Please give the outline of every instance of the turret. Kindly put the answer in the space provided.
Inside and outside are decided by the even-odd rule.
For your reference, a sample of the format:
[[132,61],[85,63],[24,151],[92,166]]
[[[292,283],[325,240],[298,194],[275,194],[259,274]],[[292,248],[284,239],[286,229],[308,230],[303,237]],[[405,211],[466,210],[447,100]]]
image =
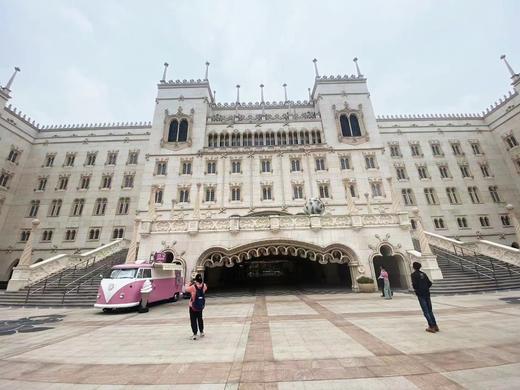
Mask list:
[[506,55],[502,55],[500,58],[503,60],[511,76],[512,84],[516,92],[520,93],[520,75],[519,73],[515,73],[511,66],[507,60]]
[[16,75],[20,70],[20,68],[16,67],[15,67],[12,75],[7,83],[5,87],[0,86],[0,106],[3,108],[11,97],[10,95],[11,89],[14,79]]

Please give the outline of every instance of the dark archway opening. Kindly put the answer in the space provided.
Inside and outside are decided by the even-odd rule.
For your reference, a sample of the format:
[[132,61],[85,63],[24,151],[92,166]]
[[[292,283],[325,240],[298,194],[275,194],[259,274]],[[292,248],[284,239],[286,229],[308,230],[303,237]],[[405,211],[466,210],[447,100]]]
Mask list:
[[335,263],[323,264],[298,257],[277,255],[260,257],[244,261],[231,267],[206,267],[204,276],[206,282],[212,291],[222,291],[268,289],[283,289],[326,288],[351,290],[352,282],[348,265]]
[[383,266],[388,273],[390,285],[392,289],[407,289],[407,272],[403,258],[399,255],[393,255],[390,247],[382,246],[380,250],[381,254],[374,257],[373,260],[374,271],[377,279],[380,274],[380,267]]
[[163,262],[168,263],[172,263],[174,259],[174,256],[172,252],[165,252],[165,261]]

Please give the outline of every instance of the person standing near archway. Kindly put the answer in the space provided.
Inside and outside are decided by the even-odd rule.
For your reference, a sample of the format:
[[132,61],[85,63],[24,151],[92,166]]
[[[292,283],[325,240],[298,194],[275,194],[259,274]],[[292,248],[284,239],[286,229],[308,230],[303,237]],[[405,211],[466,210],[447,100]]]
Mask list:
[[426,332],[435,333],[439,331],[439,327],[437,325],[436,320],[433,313],[430,295],[430,288],[432,285],[432,283],[424,272],[420,271],[421,265],[419,262],[413,262],[412,266],[415,271],[411,274],[412,284],[416,295],[419,301],[421,308],[426,319],[428,324],[428,328],[426,328]]
[[197,274],[192,282],[188,285],[186,287],[185,291],[190,293],[189,307],[190,321],[193,334],[192,339],[197,341],[197,335],[199,332],[200,337],[204,337],[204,332],[203,311],[205,307],[205,294],[207,290],[207,285],[203,281],[201,274]]
[[378,279],[382,279],[383,281],[383,294],[385,299],[392,299],[392,295],[390,287],[389,277],[388,273],[382,265],[380,268],[380,275]]

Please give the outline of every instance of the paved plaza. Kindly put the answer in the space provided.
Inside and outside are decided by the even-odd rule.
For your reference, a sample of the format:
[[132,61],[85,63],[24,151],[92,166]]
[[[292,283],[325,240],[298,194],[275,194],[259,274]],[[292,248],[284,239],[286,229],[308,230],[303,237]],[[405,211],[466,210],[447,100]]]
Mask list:
[[65,308],[18,308],[0,307],[0,389],[7,389],[191,389],[276,389],[285,390],[308,389],[520,389],[520,291],[487,294],[434,297],[433,302],[441,332],[434,334],[424,332],[426,325],[414,295],[396,293],[393,300],[382,300],[377,294],[321,293],[259,294],[255,296],[222,296],[208,299],[205,314],[206,337],[195,341],[190,340],[187,300],[155,306],[147,313],[128,312],[112,314],[93,309]]

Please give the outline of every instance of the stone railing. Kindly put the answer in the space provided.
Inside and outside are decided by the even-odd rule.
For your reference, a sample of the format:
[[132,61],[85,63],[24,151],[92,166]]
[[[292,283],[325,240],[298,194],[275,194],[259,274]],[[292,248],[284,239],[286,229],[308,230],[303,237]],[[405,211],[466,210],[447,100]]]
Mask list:
[[176,232],[195,234],[199,232],[226,231],[237,233],[241,231],[247,231],[270,230],[274,231],[281,230],[310,229],[316,230],[323,229],[346,228],[359,229],[365,227],[396,225],[400,226],[404,229],[408,229],[409,225],[408,213],[363,214],[341,215],[336,216],[304,215],[282,216],[276,215],[252,217],[244,217],[234,216],[227,218],[204,219],[200,220],[194,219],[186,219],[150,221],[142,220],[140,234]]
[[123,249],[128,248],[129,240],[125,239],[118,239],[107,244],[86,252],[77,254],[60,254],[26,267],[16,267],[13,271],[13,275],[8,284],[7,291],[16,291],[29,285],[37,282],[66,269],[88,262],[90,265],[102,260],[115,253]]
[[513,265],[520,266],[520,250],[500,244],[485,240],[480,240],[469,242],[464,242],[443,236],[433,233],[425,232],[426,235],[430,244],[453,253],[461,255],[465,249],[469,252],[473,252],[509,263]]

